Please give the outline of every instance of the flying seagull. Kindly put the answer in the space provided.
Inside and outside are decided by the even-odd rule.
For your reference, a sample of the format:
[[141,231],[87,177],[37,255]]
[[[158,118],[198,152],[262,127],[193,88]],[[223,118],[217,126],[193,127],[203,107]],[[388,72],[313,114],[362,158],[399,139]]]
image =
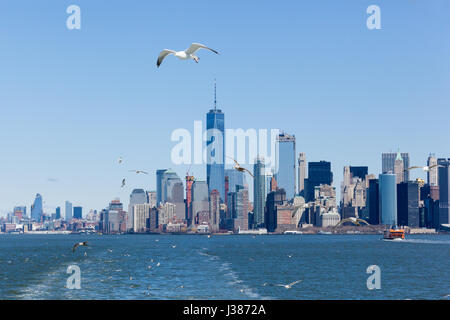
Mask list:
[[302,281],[303,280],[297,280],[297,281],[287,284],[283,285],[285,284],[278,284],[275,286],[280,286],[285,288],[287,289],[291,289],[293,285],[294,285]]
[[75,244],[73,247],[73,252],[75,252],[76,248],[79,246],[87,246],[87,241],[83,241],[85,242],[80,242]]
[[217,51],[210,48],[202,44],[196,43],[192,43],[190,47],[187,49],[183,51],[176,51],[168,49],[165,49],[162,51],[160,53],[157,60],[157,67],[159,67],[164,59],[167,55],[173,54],[177,57],[182,60],[186,60],[191,59],[198,63],[199,59],[195,54],[199,49],[206,49],[211,51],[217,54],[219,54]]
[[118,163],[121,164],[123,161],[122,157],[119,157],[118,159]]
[[135,172],[137,174],[141,174],[142,173],[148,175],[148,172],[147,172],[140,170],[128,170],[131,172]]
[[126,182],[125,178],[123,178],[121,187],[123,188],[125,185],[125,180]]
[[227,157],[231,159],[235,162],[235,164],[233,168],[238,171],[241,172],[247,172],[252,178],[254,177],[252,173],[247,169],[243,167],[234,159],[230,157]]
[[432,169],[436,167],[443,167],[442,165],[436,164],[435,165],[427,166],[413,166],[406,169],[403,171],[408,171],[414,169],[421,169],[426,172],[428,172]]

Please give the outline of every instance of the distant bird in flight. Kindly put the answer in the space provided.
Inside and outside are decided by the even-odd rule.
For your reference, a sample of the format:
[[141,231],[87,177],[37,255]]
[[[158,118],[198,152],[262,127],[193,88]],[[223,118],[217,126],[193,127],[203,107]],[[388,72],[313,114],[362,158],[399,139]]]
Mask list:
[[75,244],[73,247],[73,252],[75,252],[76,248],[80,246],[87,246],[87,241],[83,241],[85,242],[80,242]]
[[291,289],[293,285],[294,285],[302,281],[303,280],[298,280],[296,281],[285,285],[283,284],[278,284],[275,286],[279,286],[283,287],[287,289]]
[[199,59],[195,54],[199,49],[206,49],[211,51],[217,54],[219,54],[217,51],[205,46],[205,45],[197,43],[192,43],[190,47],[187,49],[183,51],[176,51],[168,49],[165,49],[162,51],[160,53],[157,60],[157,67],[159,67],[164,59],[167,55],[173,54],[177,57],[182,60],[186,60],[191,59],[198,63]]
[[123,161],[122,157],[119,157],[118,159],[118,163],[121,164]]
[[252,173],[247,169],[243,167],[234,159],[230,157],[227,157],[231,159],[235,162],[235,164],[233,168],[238,171],[240,172],[244,172],[244,171],[248,173],[252,178],[254,177]]
[[123,178],[121,187],[123,188],[125,185],[125,180],[126,182],[125,178]]
[[147,172],[140,170],[128,170],[131,172],[135,172],[137,174],[141,174],[142,173],[148,175],[148,172]]
[[436,167],[443,167],[442,165],[436,164],[435,165],[427,166],[413,166],[406,169],[403,171],[408,171],[414,169],[421,169],[426,172],[428,172],[432,169]]

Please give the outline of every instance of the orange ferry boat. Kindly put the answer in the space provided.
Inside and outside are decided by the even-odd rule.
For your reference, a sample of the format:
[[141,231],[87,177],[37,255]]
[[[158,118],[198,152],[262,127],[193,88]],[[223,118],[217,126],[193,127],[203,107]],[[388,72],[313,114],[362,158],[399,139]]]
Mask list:
[[391,229],[384,231],[384,235],[383,239],[388,240],[404,240],[405,238],[405,231],[402,229],[392,229],[391,227]]

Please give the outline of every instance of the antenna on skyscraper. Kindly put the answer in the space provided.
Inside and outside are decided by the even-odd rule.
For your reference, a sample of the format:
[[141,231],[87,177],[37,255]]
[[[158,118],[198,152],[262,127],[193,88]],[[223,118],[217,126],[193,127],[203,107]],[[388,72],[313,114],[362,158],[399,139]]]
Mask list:
[[216,91],[216,77],[214,80],[214,108],[215,112],[217,110]]

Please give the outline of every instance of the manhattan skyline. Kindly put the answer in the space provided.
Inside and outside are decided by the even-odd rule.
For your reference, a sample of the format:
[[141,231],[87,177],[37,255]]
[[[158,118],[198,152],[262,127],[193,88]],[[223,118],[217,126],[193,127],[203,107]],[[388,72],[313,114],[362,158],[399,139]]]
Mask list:
[[[189,166],[171,164],[170,152],[175,143],[170,140],[171,132],[179,127],[193,131],[193,122],[200,119],[206,126],[206,112],[214,107],[213,81],[217,77],[217,107],[225,113],[225,128],[281,129],[296,136],[296,153],[305,152],[307,161],[330,160],[334,174],[333,185],[339,190],[344,165],[367,165],[370,173],[381,174],[381,153],[386,152],[409,152],[411,165],[425,165],[429,153],[435,153],[437,158],[448,156],[450,81],[450,45],[444,36],[450,32],[450,24],[445,18],[450,6],[449,2],[437,1],[430,4],[409,1],[389,2],[377,1],[382,13],[382,30],[367,30],[365,10],[373,1],[337,3],[325,0],[326,12],[313,2],[281,4],[258,3],[256,10],[253,2],[220,4],[200,1],[196,8],[186,4],[159,4],[156,11],[153,4],[119,4],[79,1],[83,17],[81,30],[70,31],[65,28],[67,2],[55,5],[19,1],[0,5],[0,35],[8,49],[0,52],[1,70],[0,147],[2,151],[0,216],[20,205],[31,206],[37,192],[42,195],[44,211],[50,213],[67,200],[85,210],[102,209],[112,198],[119,197],[126,207],[132,189],[156,190],[156,169],[170,168],[183,178]],[[153,64],[160,49],[194,41],[204,42],[222,53],[217,57],[202,55],[200,64],[171,61],[157,70]],[[125,173],[115,160],[123,156],[126,169],[141,168],[150,172],[149,176],[127,175],[127,188],[121,189],[119,184]],[[206,180],[206,165],[192,165],[190,173],[200,179]],[[199,18],[186,30],[179,30],[192,17]],[[161,36],[161,26],[166,18],[171,23]],[[179,6],[186,15],[173,13],[174,6]],[[426,174],[415,172],[411,178],[426,178]],[[236,18],[232,23],[228,18],[231,14]],[[254,15],[250,24],[247,15]],[[38,6],[39,16],[33,13]]]

